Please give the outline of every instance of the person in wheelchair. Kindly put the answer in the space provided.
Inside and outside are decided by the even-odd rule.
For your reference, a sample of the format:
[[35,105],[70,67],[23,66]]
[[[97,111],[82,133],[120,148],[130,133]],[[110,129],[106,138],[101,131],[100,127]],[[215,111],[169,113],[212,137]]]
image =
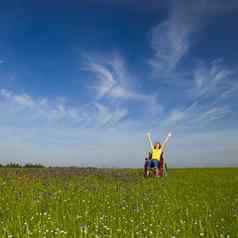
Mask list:
[[[151,152],[149,154],[148,158],[146,158],[144,168],[144,176],[149,176],[149,169],[154,168],[155,168],[155,176],[158,177],[162,176],[163,171],[162,167],[160,170],[160,162],[164,161],[163,160],[163,154],[165,147],[169,140],[172,135],[171,134],[171,133],[168,134],[162,145],[161,146],[160,142],[157,142],[153,144],[150,133],[146,133],[148,134],[146,135],[149,142],[151,148]],[[163,166],[162,163],[161,166]]]

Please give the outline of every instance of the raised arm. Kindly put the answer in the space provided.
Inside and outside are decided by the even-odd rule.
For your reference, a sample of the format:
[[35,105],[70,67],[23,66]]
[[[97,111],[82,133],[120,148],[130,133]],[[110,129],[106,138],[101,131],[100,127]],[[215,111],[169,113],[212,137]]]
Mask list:
[[151,149],[153,149],[153,145],[151,137],[151,133],[149,131],[146,135],[146,137],[150,145]]
[[173,134],[169,133],[168,134],[162,145],[161,150],[163,152],[165,148],[165,147],[169,140],[172,135]]

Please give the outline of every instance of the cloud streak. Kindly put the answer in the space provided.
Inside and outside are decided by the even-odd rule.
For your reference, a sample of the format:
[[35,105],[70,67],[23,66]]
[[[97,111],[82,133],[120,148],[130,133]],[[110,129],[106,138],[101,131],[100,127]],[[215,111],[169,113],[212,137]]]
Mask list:
[[[236,81],[238,74],[237,68],[227,66],[222,59],[216,59],[209,62],[206,60],[195,60],[196,64],[189,63],[190,69],[182,67],[182,63],[191,58],[190,49],[197,43],[195,38],[207,24],[212,17],[238,10],[238,4],[234,1],[230,5],[218,0],[208,1],[182,1],[180,2],[172,1],[169,10],[169,18],[155,26],[151,31],[151,39],[150,43],[153,51],[153,56],[149,59],[149,63],[152,68],[152,77],[158,80],[159,83],[165,83],[167,86],[167,96],[172,94],[180,88],[181,94],[176,93],[174,97],[182,98],[183,103],[176,107],[168,109],[162,120],[162,125],[169,128],[183,128],[187,126],[191,129],[195,129],[196,127],[208,125],[215,121],[221,120],[235,114],[233,102],[237,91],[238,85]],[[228,102],[232,97],[233,101]]]
[[191,91],[191,95],[194,97],[203,97],[216,96],[217,94],[222,95],[227,95],[232,93],[231,89],[237,86],[236,80],[235,79],[237,76],[238,70],[233,68],[230,68],[224,65],[222,59],[218,59],[213,61],[210,65],[204,64],[206,63],[200,62],[198,63],[195,70],[193,74],[194,86],[192,90]]
[[154,52],[154,58],[149,61],[151,65],[155,71],[155,74],[165,74],[170,72],[175,69],[177,65],[182,59],[189,49],[190,45],[189,36],[190,38],[191,30],[186,26],[174,26],[175,23],[171,20],[158,24],[152,31],[151,46]]
[[21,117],[25,116],[27,118],[27,122],[37,120],[43,120],[47,124],[48,122],[68,125],[72,125],[76,123],[78,126],[83,128],[89,126],[93,127],[110,126],[114,126],[127,115],[127,110],[116,107],[110,107],[97,102],[88,105],[84,105],[79,107],[75,107],[71,105],[66,105],[59,99],[54,102],[50,101],[46,98],[35,98],[25,93],[23,94],[18,94],[12,91],[5,89],[0,89],[0,96],[2,100],[1,106],[10,109],[7,111],[5,111],[5,115],[13,113]]
[[160,75],[165,76],[175,70],[177,65],[183,60],[184,56],[188,53],[190,48],[192,44],[192,35],[197,32],[200,25],[197,19],[198,15],[194,14],[192,15],[188,10],[187,5],[186,8],[183,2],[178,4],[174,1],[173,1],[170,8],[169,17],[167,20],[160,23],[153,28],[151,32],[151,47],[154,52],[154,56],[149,62],[154,72],[154,75]]
[[97,100],[103,99],[105,97],[117,99],[141,100],[146,100],[145,95],[137,92],[129,86],[133,82],[133,78],[130,74],[126,68],[125,64],[121,56],[116,53],[115,52],[112,56],[107,58],[103,60],[96,57],[91,57],[87,56],[85,65],[86,66],[81,69],[90,72],[94,75],[97,80],[92,87],[95,91],[97,96]]
[[[161,113],[162,105],[158,103],[157,94],[153,93],[148,95],[143,92],[137,90],[134,85],[142,79],[136,78],[131,75],[127,68],[126,63],[123,58],[120,54],[114,52],[111,56],[107,57],[93,57],[89,55],[85,56],[83,61],[84,67],[81,69],[89,73],[93,76],[93,83],[89,86],[93,91],[92,95],[96,95],[92,104],[97,105],[98,110],[107,118],[111,118],[113,122],[118,116],[118,121],[121,121],[120,116],[126,117],[128,115],[127,119],[131,120],[130,116],[134,114],[136,109],[144,112],[139,114],[137,121],[146,119],[146,117],[151,119],[151,116],[157,116]],[[113,107],[117,107],[114,114],[111,112]],[[134,105],[135,109],[130,106],[128,105]],[[104,108],[107,107],[107,110]],[[104,103],[104,105],[100,104]],[[106,116],[106,112],[108,113]],[[115,123],[108,123],[113,124]]]
[[181,1],[170,1],[169,15],[168,19],[155,26],[151,31],[151,47],[154,52],[154,56],[149,60],[149,64],[151,65],[154,72],[154,77],[158,78],[168,77],[168,74],[175,70],[177,66],[189,53],[190,48],[196,43],[195,37],[207,24],[212,17],[222,14],[238,11],[238,5],[236,1],[230,1],[229,4],[223,1],[217,0],[207,1],[203,0],[195,1],[189,1],[183,0]]
[[209,123],[226,118],[230,115],[234,115],[237,111],[233,110],[234,107],[233,99],[237,97],[238,84],[236,80],[238,76],[237,70],[233,68],[227,67],[221,59],[212,61],[210,64],[204,64],[202,61],[197,64],[192,76],[192,82],[191,86],[188,91],[188,96],[187,100],[190,102],[190,106],[185,106],[184,109],[175,109],[171,111],[165,119],[164,125],[170,127],[178,128],[181,127],[198,127],[202,125],[209,125]]

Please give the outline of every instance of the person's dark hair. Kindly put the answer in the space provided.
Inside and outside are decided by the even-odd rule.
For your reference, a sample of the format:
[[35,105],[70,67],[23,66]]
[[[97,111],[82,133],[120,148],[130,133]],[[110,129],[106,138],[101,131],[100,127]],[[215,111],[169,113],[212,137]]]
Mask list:
[[154,145],[154,147],[155,149],[157,145],[159,145],[159,149],[161,149],[162,145],[161,146],[160,142],[156,142]]

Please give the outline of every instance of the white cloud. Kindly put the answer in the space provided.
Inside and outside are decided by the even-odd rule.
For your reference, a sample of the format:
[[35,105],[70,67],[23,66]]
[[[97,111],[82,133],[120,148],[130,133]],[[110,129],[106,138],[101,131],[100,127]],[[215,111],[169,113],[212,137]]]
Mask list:
[[229,105],[216,105],[215,106],[213,102],[206,104],[200,103],[196,100],[191,106],[184,109],[175,109],[171,111],[170,112],[164,119],[162,123],[162,127],[169,128],[173,130],[185,128],[188,128],[193,131],[197,128],[205,127],[209,127],[214,122],[225,118],[232,114],[232,111]]
[[98,122],[100,126],[104,126],[109,125],[113,126],[116,124],[125,117],[126,117],[128,113],[126,109],[118,108],[113,108],[113,109],[101,104],[97,102],[94,104],[97,109],[98,114],[97,115],[97,122]]
[[135,80],[130,74],[126,68],[125,63],[122,58],[118,53],[115,53],[111,56],[103,59],[97,59],[97,57],[92,57],[86,56],[87,63],[86,61],[86,66],[81,69],[92,72],[97,80],[92,87],[96,92],[97,100],[103,99],[101,98],[107,97],[117,99],[145,100],[145,95],[140,93],[136,92],[136,90],[132,88],[133,82]]
[[11,91],[10,91],[6,89],[1,89],[0,92],[2,96],[9,99],[12,95]]
[[[224,119],[231,115],[235,115],[234,109],[234,99],[237,98],[238,86],[237,80],[238,74],[237,68],[227,66],[222,59],[213,60],[211,63],[200,60],[193,68],[193,63],[190,59],[190,70],[178,69],[179,64],[182,63],[184,58],[189,56],[190,49],[200,37],[195,37],[202,29],[209,22],[210,18],[226,12],[232,11],[231,7],[219,0],[205,1],[201,0],[197,1],[180,1],[172,1],[169,10],[169,16],[167,20],[160,23],[152,29],[150,42],[153,52],[153,56],[148,60],[152,68],[152,76],[158,80],[159,84],[166,81],[167,89],[167,95],[173,95],[181,101],[179,104],[174,100],[175,108],[169,108],[161,121],[162,126],[169,128],[183,128],[187,126],[191,129],[211,124],[216,120]],[[237,3],[233,2],[234,6],[238,7]]]
[[[1,106],[5,108],[4,116],[7,117],[8,115],[13,118],[13,112],[17,121],[17,114],[21,119],[21,123],[26,124],[32,121],[37,120],[43,120],[43,125],[41,121],[41,126],[43,127],[49,122],[57,125],[63,123],[66,127],[77,123],[78,127],[84,128],[85,127],[97,128],[98,127],[114,127],[118,123],[124,118],[126,117],[128,113],[126,109],[121,107],[112,105],[108,105],[101,103],[97,102],[91,103],[87,105],[82,105],[78,107],[68,105],[61,100],[50,101],[46,98],[35,98],[25,93],[23,94],[18,94],[12,91],[5,89],[0,89],[0,95],[2,99]],[[28,120],[24,122],[24,115]]]
[[26,94],[22,94],[24,95],[15,95],[13,98],[14,101],[18,104],[24,107],[33,108],[35,106],[35,102],[33,101],[32,97]]
[[194,36],[207,25],[211,18],[221,14],[227,13],[238,10],[238,5],[236,1],[230,1],[229,4],[221,0],[204,1],[206,0],[190,1],[183,0],[179,1],[170,1],[169,16],[167,20],[160,23],[153,28],[151,32],[151,47],[154,52],[154,56],[149,61],[154,71],[154,77],[161,78],[161,76],[165,76],[175,70],[177,66],[189,52],[191,46],[195,44],[198,37]]
[[150,61],[150,63],[153,67],[154,70],[156,70],[156,74],[161,73],[165,73],[169,72],[175,68],[178,63],[183,57],[187,52],[190,46],[190,42],[189,39],[191,31],[188,27],[183,25],[179,26],[176,21],[170,20],[157,25],[152,31],[151,45],[155,55]]
[[92,87],[96,90],[97,96],[98,100],[99,99],[107,95],[116,84],[116,82],[112,74],[105,66],[93,63],[89,63],[85,69],[90,71],[94,73],[99,80],[100,81],[95,85]]
[[131,75],[127,68],[126,62],[118,52],[113,52],[110,56],[104,57],[93,56],[88,55],[83,58],[84,62],[84,66],[82,69],[90,72],[94,77],[94,82],[92,87],[94,91],[93,95],[96,93],[96,97],[93,96],[92,105],[97,107],[99,116],[96,119],[101,126],[105,123],[111,126],[122,121],[125,122],[124,119],[130,120],[129,116],[136,110],[140,110],[144,112],[139,117],[136,121],[147,119],[153,120],[153,116],[158,116],[162,110],[162,106],[158,103],[157,94],[153,94],[149,95],[138,91],[135,86],[140,79]]
[[[19,115],[20,118],[24,117],[28,118],[28,123],[30,119],[31,120],[39,120],[43,119],[46,123],[53,120],[59,120],[64,118],[68,119],[72,119],[70,115],[63,104],[56,101],[51,103],[47,98],[40,98],[34,97],[26,93],[22,94],[12,91],[5,89],[0,89],[0,95],[2,99],[1,105],[5,107],[5,117],[9,113],[10,117],[12,112],[16,114],[14,115]],[[24,119],[22,122],[24,123]]]
[[176,123],[177,123],[185,119],[186,117],[187,119],[187,113],[183,111],[176,110],[172,110],[174,111],[171,111],[169,115],[166,119],[165,125],[169,126],[170,127],[176,125]]
[[203,111],[195,120],[194,118],[194,123],[199,123],[197,122],[203,121],[207,122],[208,121],[212,121],[220,119],[228,116],[231,112],[230,108],[227,106],[219,106],[211,108],[210,107],[207,111]]
[[[154,76],[157,78],[169,74],[176,69],[176,67],[188,53],[192,44],[194,43],[193,34],[196,33],[201,26],[201,22],[198,20],[200,16],[198,12],[193,13],[189,10],[192,4],[191,2],[185,2],[183,1],[179,2],[173,1],[169,10],[169,17],[167,20],[160,23],[153,28],[151,32],[151,46],[154,52],[154,56],[149,61],[154,71]],[[197,4],[197,8],[201,8],[201,1],[200,4]]]
[[224,96],[232,93],[233,92],[232,88],[236,88],[238,84],[235,79],[238,75],[237,73],[238,73],[237,69],[235,69],[227,67],[221,59],[217,59],[219,60],[215,60],[210,64],[206,64],[202,62],[199,62],[196,67],[193,74],[194,84],[193,88],[190,92],[191,96],[194,97],[210,97],[219,94],[219,96],[223,94]]

